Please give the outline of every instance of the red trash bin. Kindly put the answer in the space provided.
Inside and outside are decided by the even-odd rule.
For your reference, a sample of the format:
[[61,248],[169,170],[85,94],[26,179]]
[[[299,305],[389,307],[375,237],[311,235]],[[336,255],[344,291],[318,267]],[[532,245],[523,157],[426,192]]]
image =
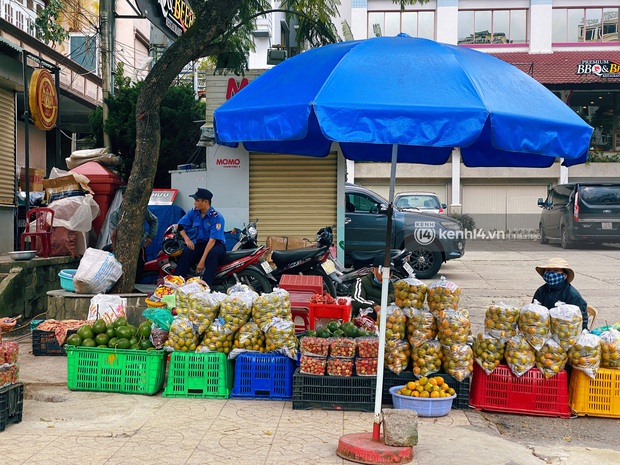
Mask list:
[[114,198],[117,189],[125,184],[121,177],[96,161],[89,161],[69,171],[84,175],[90,180],[89,186],[94,191],[94,199],[99,206],[100,210],[99,216],[93,220],[92,227],[96,235],[98,235],[105,219],[109,208]]

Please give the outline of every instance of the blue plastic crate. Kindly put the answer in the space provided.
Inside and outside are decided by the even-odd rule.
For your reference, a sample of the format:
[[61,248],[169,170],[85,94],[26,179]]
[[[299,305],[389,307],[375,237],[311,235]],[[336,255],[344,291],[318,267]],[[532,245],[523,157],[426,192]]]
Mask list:
[[229,397],[236,398],[268,399],[279,400],[292,400],[293,375],[296,367],[296,361],[280,354],[244,353],[237,357],[235,367],[234,386]]

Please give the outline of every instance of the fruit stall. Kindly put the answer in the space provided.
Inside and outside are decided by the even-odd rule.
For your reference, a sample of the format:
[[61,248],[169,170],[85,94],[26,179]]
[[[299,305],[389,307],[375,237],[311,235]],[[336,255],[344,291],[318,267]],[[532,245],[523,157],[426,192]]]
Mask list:
[[[379,343],[377,324],[362,317],[351,318],[351,301],[347,298],[334,299],[321,293],[320,277],[285,277],[273,292],[259,295],[245,285],[234,286],[226,293],[212,292],[202,280],[170,277],[148,298],[143,322],[135,327],[118,311],[84,321],[36,321],[31,325],[34,356],[67,356],[67,383],[68,389],[191,398],[214,399],[236,398],[292,401],[292,409],[329,409],[373,412],[376,394]],[[620,324],[583,332],[579,308],[561,303],[550,310],[534,302],[520,308],[497,302],[485,309],[484,332],[473,335],[468,311],[460,307],[461,287],[443,278],[426,284],[412,277],[394,282],[395,300],[386,307],[385,368],[381,396],[382,404],[417,411],[419,416],[443,416],[454,408],[567,418],[576,414],[620,418]],[[15,345],[5,341],[0,348],[0,432],[8,423],[20,421],[24,387],[19,384],[18,354]]]

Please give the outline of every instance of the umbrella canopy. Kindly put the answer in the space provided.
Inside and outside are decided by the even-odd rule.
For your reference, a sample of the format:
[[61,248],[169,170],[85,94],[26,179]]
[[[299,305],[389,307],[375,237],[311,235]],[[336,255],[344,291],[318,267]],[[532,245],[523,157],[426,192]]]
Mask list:
[[463,164],[472,167],[490,166],[541,167],[551,166],[557,157],[565,157],[567,165],[585,162],[593,129],[550,91],[519,69],[493,56],[462,47],[401,35],[394,37],[383,37],[339,43],[312,49],[289,59],[263,74],[214,112],[216,141],[229,146],[242,142],[248,151],[324,156],[329,153],[332,141],[338,141],[345,158],[359,161],[391,161],[392,144],[398,144],[398,162],[440,165],[448,162],[453,147],[460,147]]

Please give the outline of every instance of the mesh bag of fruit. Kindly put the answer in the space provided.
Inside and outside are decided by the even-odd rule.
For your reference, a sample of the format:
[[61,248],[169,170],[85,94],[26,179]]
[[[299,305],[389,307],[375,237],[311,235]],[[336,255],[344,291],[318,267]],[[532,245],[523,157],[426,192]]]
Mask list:
[[266,352],[275,352],[286,356],[294,360],[297,360],[297,352],[298,341],[295,335],[295,330],[294,323],[289,320],[285,320],[278,318],[274,318],[266,325],[265,336],[265,344]]
[[416,377],[425,376],[435,373],[441,370],[443,359],[443,353],[441,345],[438,340],[429,340],[416,347],[412,348],[412,354],[413,372]]
[[449,281],[444,277],[442,276],[440,280],[432,282],[428,287],[427,292],[427,303],[430,311],[437,318],[441,317],[444,310],[447,309],[458,309],[461,291],[461,288],[453,282]]
[[263,333],[253,320],[250,319],[248,322],[243,325],[234,333],[233,342],[233,348],[229,355],[229,359],[233,359],[243,352],[265,352],[265,338]]
[[559,343],[562,348],[566,351],[576,343],[577,338],[580,334],[582,330],[582,324],[583,318],[580,310],[578,306],[573,305],[562,302],[556,302],[556,306],[550,309],[550,332],[552,337]]
[[196,327],[198,334],[201,335],[206,331],[212,322],[218,315],[220,304],[227,296],[223,293],[217,292],[210,293],[205,291],[200,292],[189,294],[189,312],[188,316],[189,320],[193,322]]
[[535,366],[536,361],[535,352],[533,348],[521,334],[516,334],[518,335],[507,340],[504,355],[507,364],[514,375],[520,377]]
[[550,327],[550,323],[549,310],[545,307],[540,305],[538,301],[523,306],[519,312],[518,327],[520,331],[531,345],[537,350],[541,348],[549,335]]
[[384,358],[386,366],[389,369],[394,373],[398,375],[407,368],[411,354],[411,347],[407,340],[401,339],[392,339],[390,340],[386,340],[385,354]]
[[536,361],[534,362],[546,378],[550,378],[564,369],[567,361],[567,354],[558,343],[558,342],[551,338],[548,338],[540,349],[535,351]]
[[[388,305],[386,311],[386,332],[385,330],[386,340],[398,340],[405,339],[406,335],[406,325],[407,319],[411,314],[409,308],[401,308],[395,305]],[[381,310],[377,314],[377,331],[380,327],[380,316]]]
[[442,349],[444,358],[443,363],[443,369],[458,381],[461,382],[472,375],[473,369],[473,365],[474,361],[472,348],[466,344],[452,344],[449,347],[442,345]]
[[241,292],[230,293],[220,302],[219,317],[227,324],[231,327],[234,332],[249,320],[252,313],[253,300],[258,295],[253,291],[239,291]]
[[601,342],[601,366],[605,368],[620,368],[620,331],[612,328],[604,331],[600,334]]
[[505,342],[487,333],[478,333],[474,340],[472,348],[475,360],[479,365],[487,374],[491,374],[500,363],[504,357],[505,347]]
[[448,309],[442,312],[443,316],[438,319],[437,325],[438,329],[437,338],[442,345],[448,347],[454,344],[463,344],[467,342],[469,337],[471,334],[471,324],[466,311],[460,309],[456,310],[452,309]]
[[329,354],[330,339],[313,336],[305,336],[300,339],[300,351],[302,355],[308,355],[321,356],[325,357]]
[[198,294],[208,291],[208,288],[206,289],[200,284],[196,282],[191,283],[179,286],[173,291],[175,296],[175,306],[177,315],[189,315],[190,309],[192,304],[191,301],[192,296]]
[[394,293],[396,305],[402,308],[406,307],[415,308],[422,308],[425,301],[427,290],[426,284],[414,277],[397,280],[394,284]]
[[277,287],[272,293],[264,293],[253,300],[252,309],[252,318],[263,331],[273,318],[279,318],[283,320],[292,320],[290,301],[290,294],[285,290]]
[[211,324],[204,334],[200,345],[196,348],[196,352],[204,353],[209,352],[221,352],[225,354],[229,354],[233,347],[234,332],[238,329],[226,324],[222,318],[218,316]]
[[601,363],[601,338],[584,330],[579,336],[575,344],[568,351],[568,361],[573,368],[580,370],[586,373],[590,378],[595,379]]
[[421,308],[411,308],[411,317],[407,319],[407,327],[406,331],[408,340],[412,347],[418,347],[427,341],[435,339],[437,335],[437,321],[431,312],[425,307]]
[[490,305],[485,313],[485,331],[491,335],[504,341],[511,337],[515,336],[517,333],[519,313],[519,309],[515,307],[502,303]]
[[164,344],[164,350],[169,351],[195,351],[198,344],[198,335],[192,323],[187,317],[182,315],[175,317],[170,326],[170,329],[168,333],[168,338]]

